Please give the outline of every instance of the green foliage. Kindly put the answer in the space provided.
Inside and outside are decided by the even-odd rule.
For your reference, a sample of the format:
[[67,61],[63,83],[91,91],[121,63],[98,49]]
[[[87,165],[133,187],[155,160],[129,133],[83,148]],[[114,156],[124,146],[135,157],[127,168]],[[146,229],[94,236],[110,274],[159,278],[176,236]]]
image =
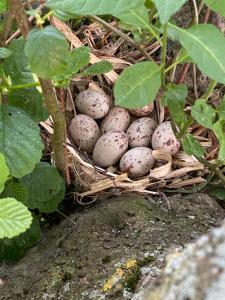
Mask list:
[[186,1],[187,0],[153,0],[158,10],[160,20],[162,24],[164,24],[168,22],[172,15],[176,13]]
[[11,175],[19,178],[32,171],[36,163],[41,160],[43,146],[40,135],[40,131],[38,126],[21,110],[7,105],[0,105],[0,152],[4,154]]
[[2,47],[0,47],[0,59],[3,59],[9,57],[11,54],[12,56],[12,53],[9,49]]
[[205,151],[201,144],[199,143],[197,139],[196,139],[189,133],[188,132],[184,138],[183,137],[182,144],[183,148],[185,152],[189,155],[195,155],[197,157],[202,157],[204,155]]
[[28,197],[29,195],[25,185],[18,181],[18,180],[14,178],[11,180],[7,181],[4,190],[1,195],[2,198],[6,198],[8,197],[17,199],[18,201],[23,203],[24,205],[28,206]]
[[201,125],[206,128],[212,129],[213,128],[213,124],[215,120],[216,116],[216,112],[209,104],[208,105],[204,99],[200,99],[196,101],[192,107],[191,112],[193,118]]
[[217,199],[221,200],[225,200],[225,189],[221,187],[215,188],[216,187],[212,187],[209,191],[209,195],[210,195],[217,198]]
[[89,67],[81,73],[81,76],[91,76],[100,75],[108,72],[112,70],[113,66],[112,65],[109,61],[103,61],[105,60],[98,62]]
[[217,137],[220,145],[219,154],[219,160],[224,161],[225,159],[225,120],[218,120],[213,126],[213,130]]
[[8,169],[4,155],[1,152],[0,154],[0,194],[3,191],[5,183],[8,179],[9,173],[9,169]]
[[20,180],[26,187],[29,193],[28,204],[27,204],[30,209],[37,209],[42,212],[48,213],[52,212],[56,210],[59,203],[63,200],[65,193],[65,184],[62,178],[59,174],[56,168],[53,167],[47,163],[42,162],[37,164],[33,172],[27,175]]
[[208,24],[203,24],[195,25],[187,29],[180,28],[172,24],[169,24],[169,31],[171,35],[180,41],[183,46],[187,51],[189,55],[198,66],[201,71],[208,76],[213,79],[221,83],[225,83],[225,55],[224,57],[225,49],[225,39],[223,35],[215,26]]
[[151,62],[142,62],[127,68],[123,71],[119,78],[116,82],[114,90],[116,105],[122,106],[128,108],[138,108],[144,106],[153,102],[161,84],[160,79],[160,69],[155,63]]
[[217,108],[216,110],[220,119],[223,120],[225,120],[225,97],[224,97],[222,102],[221,103]]
[[0,239],[5,238],[12,238],[26,231],[30,226],[32,222],[32,218],[31,214],[27,208],[27,207],[13,198],[2,198],[4,199],[0,199]]
[[148,11],[145,6],[141,6],[134,9],[132,9],[122,13],[118,15],[118,18],[125,24],[131,25],[139,29],[145,29],[149,28],[148,15]]
[[223,16],[225,17],[225,0],[205,0],[205,3],[213,10],[219,13]]
[[[40,77],[44,79],[51,79],[65,71],[69,57],[68,44],[64,35],[58,30],[54,26],[49,25],[41,29],[34,29],[30,31],[27,41],[25,45],[25,53],[28,58],[32,71]],[[46,61],[48,62],[46,66]]]
[[7,5],[6,0],[1,0],[0,3],[0,13],[6,12],[5,11],[7,7]]

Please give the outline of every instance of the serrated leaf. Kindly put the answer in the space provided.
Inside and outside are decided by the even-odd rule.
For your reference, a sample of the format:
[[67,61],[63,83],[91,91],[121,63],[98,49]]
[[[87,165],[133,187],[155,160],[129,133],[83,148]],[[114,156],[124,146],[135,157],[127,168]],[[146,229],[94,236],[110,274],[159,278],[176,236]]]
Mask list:
[[218,156],[219,160],[225,160],[225,120],[218,120],[213,126],[213,130],[217,137],[219,142],[220,147],[219,148],[219,154]]
[[186,154],[191,155],[195,155],[197,157],[202,157],[204,155],[205,151],[205,150],[197,139],[196,139],[189,133],[188,132],[184,138],[183,138],[182,142],[183,150],[184,150]]
[[205,0],[205,2],[207,5],[208,6],[213,10],[219,13],[223,16],[225,17],[225,0]]
[[207,104],[205,100],[201,99],[200,99],[196,101],[195,102],[191,109],[191,114],[194,119],[201,125],[206,128],[212,129],[216,116],[216,111],[208,104]]
[[9,57],[11,54],[12,56],[12,51],[6,48],[2,47],[0,47],[0,59],[3,59]]
[[11,81],[13,85],[30,83],[34,82],[33,76],[30,68],[28,65],[28,60],[24,53],[25,41],[23,38],[19,38],[21,39],[16,39],[11,42],[9,48],[9,49],[12,53],[11,57],[6,58],[4,62],[4,71],[7,76],[10,76]]
[[23,184],[15,179],[13,179],[9,181],[8,180],[5,186],[5,188],[2,194],[1,193],[1,197],[6,198],[8,197],[17,199],[20,202],[27,206],[28,198],[28,192],[24,184]]
[[11,106],[5,105],[0,105],[0,152],[4,154],[11,175],[17,178],[21,177],[32,171],[36,163],[41,159],[43,146],[40,135],[40,130],[38,126],[21,110],[17,108]]
[[88,68],[83,72],[82,71],[81,76],[92,76],[104,74],[112,70],[113,68],[113,64],[108,61],[101,61],[94,64]]
[[225,83],[225,38],[221,32],[214,26],[210,24],[201,24],[195,25],[187,29],[180,28],[170,23],[169,26],[169,33],[173,36],[180,41],[183,46],[187,51],[189,55],[198,66],[201,71],[206,75],[212,79],[221,83]]
[[63,200],[65,193],[65,185],[64,181],[57,171],[57,169],[48,164],[49,163],[41,162],[37,164],[33,172],[27,175],[21,179],[22,182],[26,187],[29,193],[28,206],[31,210],[37,208],[42,212],[49,213],[55,211],[59,203]]
[[37,123],[44,121],[48,118],[49,114],[46,109],[44,105],[43,95],[39,93],[39,91],[34,87],[32,88],[13,90],[11,90],[8,95],[8,100],[10,105],[17,107],[21,109],[27,113],[32,119],[34,121]]
[[182,102],[182,105],[184,109],[185,101],[185,100],[188,94],[188,90],[186,85],[182,84],[178,84],[180,85],[170,83],[170,84],[167,85],[166,90],[163,97],[162,102],[162,103],[164,106],[168,106],[168,101],[172,100],[176,100]]
[[57,29],[50,25],[40,29],[34,29],[29,32],[27,41],[25,45],[25,53],[28,58],[32,71],[40,77],[44,79],[51,79],[59,75],[64,72],[67,67],[67,62],[69,58],[69,54],[68,45],[67,41],[64,35]]
[[160,67],[152,62],[142,62],[126,68],[122,73],[116,82],[114,90],[115,99],[116,105],[122,106],[131,109],[139,108],[151,103],[155,100],[155,97],[161,85],[161,80]]
[[171,17],[173,15],[178,11],[187,0],[153,0],[158,11],[160,22],[163,24],[167,23]]
[[12,238],[26,231],[30,226],[32,222],[32,218],[31,214],[27,208],[27,207],[15,199],[13,198],[2,198],[4,199],[0,199],[0,239],[5,238]]
[[110,14],[116,16],[131,9],[144,5],[145,0],[131,0],[133,1],[127,0],[94,0],[96,1],[90,0],[63,0],[65,1],[57,0],[47,0],[46,5],[55,10],[60,10],[72,14],[83,15],[81,16],[90,15],[99,15]]
[[0,194],[3,191],[5,183],[8,179],[9,173],[9,169],[8,169],[4,155],[1,152],[0,154]]
[[25,232],[16,237],[10,239],[6,238],[0,240],[0,262],[13,262],[19,260],[24,254],[26,250],[27,249],[36,245],[40,238],[41,234],[40,225],[39,226],[39,221],[35,215],[33,215],[33,218],[32,223],[29,229]]
[[222,103],[218,106],[216,110],[219,116],[220,120],[225,120],[225,98],[224,96]]

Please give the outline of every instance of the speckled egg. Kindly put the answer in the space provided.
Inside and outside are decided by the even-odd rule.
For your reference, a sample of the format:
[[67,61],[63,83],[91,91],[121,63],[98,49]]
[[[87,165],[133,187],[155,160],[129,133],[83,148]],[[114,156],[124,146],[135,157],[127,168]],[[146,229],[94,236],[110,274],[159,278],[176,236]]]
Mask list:
[[148,117],[145,117],[138,119],[131,124],[126,133],[128,138],[130,148],[139,147],[146,147],[150,145],[152,136],[154,131],[157,126],[156,121]]
[[79,93],[76,98],[75,102],[76,106],[80,113],[85,114],[89,116],[94,119],[98,119],[102,118],[108,113],[109,109],[109,97],[97,91],[91,89],[87,89]]
[[152,104],[149,104],[143,107],[136,109],[130,109],[129,112],[133,115],[138,117],[142,117],[149,116],[152,111],[153,111],[154,107],[154,103],[150,103]]
[[69,129],[72,140],[74,143],[76,145],[82,150],[87,152],[91,154],[97,141],[100,137],[100,130],[95,120],[88,116],[83,114],[80,114],[73,118],[70,125]]
[[124,154],[120,161],[120,169],[122,172],[126,172],[130,178],[138,178],[147,175],[150,171],[154,164],[154,159],[152,155],[152,151],[150,148],[144,147],[137,147],[130,150]]
[[93,158],[94,162],[97,166],[106,168],[107,167],[112,166],[119,162],[119,161],[123,154],[127,151],[128,147],[128,139],[125,133],[121,131],[109,131],[100,137],[95,146],[93,153]]
[[123,131],[125,132],[129,126],[130,122],[130,116],[127,110],[123,108],[119,107],[114,107],[116,108],[112,108],[102,121],[100,128],[101,133],[103,134],[107,132],[115,130],[118,131]]
[[172,129],[171,123],[168,121],[166,121],[158,126],[155,130],[152,137],[152,145],[153,149],[158,150],[156,149],[161,149],[166,151],[172,155],[176,154],[178,151],[180,147],[180,143],[177,139]]

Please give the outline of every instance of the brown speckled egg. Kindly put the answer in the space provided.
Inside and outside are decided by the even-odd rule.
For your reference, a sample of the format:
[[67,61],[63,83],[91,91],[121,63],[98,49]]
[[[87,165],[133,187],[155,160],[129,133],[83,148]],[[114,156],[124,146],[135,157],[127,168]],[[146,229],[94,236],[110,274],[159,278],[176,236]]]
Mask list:
[[180,143],[177,139],[172,129],[171,123],[168,121],[166,121],[158,126],[155,130],[152,137],[152,148],[156,150],[159,149],[164,150],[173,155],[177,153],[180,147]]
[[85,114],[89,116],[94,119],[98,119],[102,118],[108,113],[109,109],[109,97],[97,91],[91,89],[87,89],[79,93],[76,98],[75,102],[76,106],[80,113]]
[[149,104],[143,107],[136,109],[129,109],[129,112],[133,115],[138,117],[142,117],[149,116],[152,111],[153,111],[154,107],[154,103],[150,103],[152,104]]
[[126,131],[130,123],[130,116],[127,110],[123,108],[119,107],[114,107],[116,108],[112,108],[102,121],[100,128],[101,133],[103,134],[110,131],[114,130],[118,131]]
[[145,117],[138,119],[131,124],[126,133],[128,138],[130,148],[139,147],[146,147],[150,145],[153,132],[157,126],[156,121],[148,117]]
[[137,147],[130,150],[124,154],[120,161],[120,169],[122,172],[126,172],[130,178],[136,178],[141,177],[147,175],[150,171],[154,164],[154,159],[152,155],[152,151],[150,148],[144,147]]
[[100,167],[107,167],[115,165],[120,159],[125,152],[127,151],[128,147],[128,139],[125,133],[121,131],[110,131],[101,136],[99,140],[97,142],[94,149],[93,155],[93,159],[95,164]]
[[89,117],[89,116],[82,114],[80,114],[73,118],[70,125],[69,129],[71,137],[75,145],[76,145],[82,150],[87,152],[91,154],[97,141],[100,137],[100,130],[96,121]]

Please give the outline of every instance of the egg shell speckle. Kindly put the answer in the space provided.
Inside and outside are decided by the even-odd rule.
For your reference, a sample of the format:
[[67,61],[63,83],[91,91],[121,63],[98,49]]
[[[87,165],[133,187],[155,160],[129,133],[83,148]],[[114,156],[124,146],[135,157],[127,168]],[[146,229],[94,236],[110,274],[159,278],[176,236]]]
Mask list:
[[152,136],[154,131],[157,126],[156,121],[148,117],[145,117],[138,119],[131,124],[126,133],[128,138],[130,148],[139,147],[146,147],[150,145]]
[[101,136],[99,140],[97,142],[94,149],[93,153],[93,157],[94,163],[100,167],[107,167],[115,165],[119,161],[123,154],[127,151],[128,147],[128,139],[125,133],[121,131],[110,131]]
[[146,105],[143,107],[136,109],[129,109],[129,112],[133,115],[138,117],[142,117],[149,116],[152,111],[153,111],[154,107],[154,103],[153,103]]
[[118,131],[123,131],[125,132],[130,124],[130,116],[127,110],[123,108],[119,107],[114,107],[116,108],[111,109],[102,121],[100,128],[101,133],[103,134],[109,131],[115,130]]
[[120,169],[122,172],[126,172],[130,178],[136,178],[147,175],[150,171],[154,164],[154,159],[152,155],[152,151],[150,148],[144,147],[137,147],[130,150],[124,154],[120,161]]
[[152,148],[156,150],[160,149],[166,151],[172,155],[175,155],[178,151],[180,147],[180,143],[177,139],[172,129],[171,123],[168,121],[165,122],[160,124],[155,130],[152,137]]
[[82,150],[87,152],[91,154],[97,141],[100,137],[100,130],[95,120],[88,116],[83,114],[80,114],[73,118],[69,127],[70,134],[73,141],[75,145],[76,145]]
[[109,97],[97,91],[91,89],[87,89],[79,93],[76,98],[75,101],[76,106],[80,113],[85,114],[89,116],[94,119],[98,119],[102,118],[108,113],[109,109]]

